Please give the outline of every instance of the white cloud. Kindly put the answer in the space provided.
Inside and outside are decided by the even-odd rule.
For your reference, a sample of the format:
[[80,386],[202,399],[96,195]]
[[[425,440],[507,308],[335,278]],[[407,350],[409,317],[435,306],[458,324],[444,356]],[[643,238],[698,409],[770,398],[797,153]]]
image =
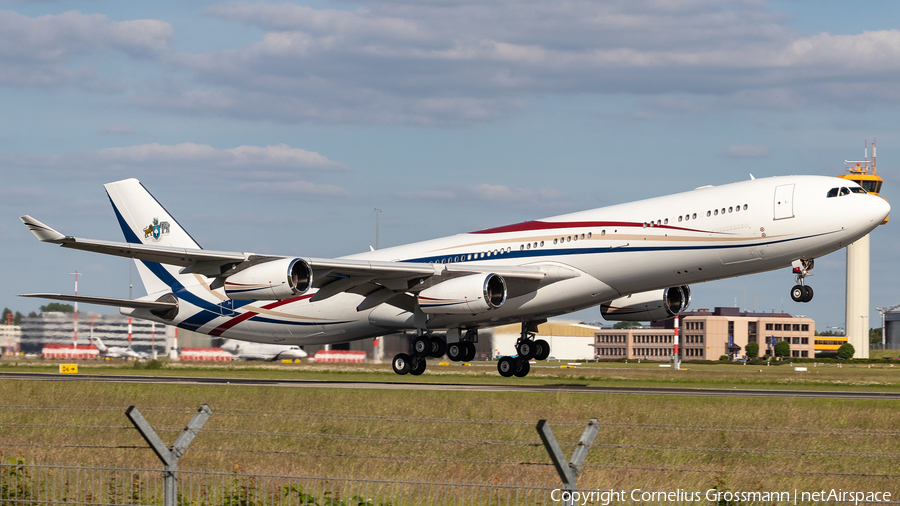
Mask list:
[[[367,3],[354,10],[317,9],[298,5],[236,2],[208,8],[206,12],[211,17],[250,24],[266,32],[258,42],[235,50],[175,55],[171,62],[192,74],[194,81],[176,89],[133,97],[135,104],[190,113],[297,121],[384,123],[455,124],[487,121],[523,109],[533,96],[548,94],[634,94],[647,97],[648,113],[703,114],[730,107],[780,107],[787,100],[792,107],[849,98],[834,82],[872,87],[882,99],[899,100],[896,92],[876,85],[900,79],[900,32],[889,30],[840,35],[824,34],[805,36],[785,26],[786,19],[761,1],[663,0],[593,2],[584,0],[558,2],[524,1],[422,3],[391,0]],[[880,76],[846,69],[876,68]]]
[[5,157],[5,163],[24,167],[80,169],[103,172],[115,172],[138,169],[152,169],[159,173],[174,173],[183,174],[192,171],[250,179],[276,179],[298,172],[339,172],[347,170],[345,165],[331,160],[321,154],[282,144],[270,146],[240,146],[233,148],[219,149],[209,145],[188,142],[175,145],[166,145],[155,143],[102,149],[95,151],[80,151],[62,155],[15,157]]
[[[495,2],[418,2],[389,0],[367,2],[352,10],[320,9],[286,3],[236,2],[208,7],[206,14],[222,23],[248,23],[263,32],[258,41],[235,49],[188,53],[173,51],[169,45],[175,34],[171,24],[157,20],[111,21],[102,15],[73,12],[32,18],[0,10],[0,84],[20,86],[74,83],[86,89],[127,90],[126,103],[185,114],[294,122],[371,123],[406,123],[426,125],[455,125],[489,121],[526,109],[533,98],[551,95],[628,95],[642,97],[646,118],[660,114],[685,115],[708,114],[730,108],[801,108],[819,104],[853,107],[863,95],[867,100],[900,102],[900,93],[893,84],[900,79],[900,30],[880,30],[851,34],[803,34],[787,26],[788,19],[761,0],[613,0],[602,2],[587,0],[499,0]],[[162,70],[162,78],[135,84],[126,72],[111,78],[95,69],[108,69],[107,54],[149,59]]]
[[9,11],[0,11],[0,84],[15,85],[54,85],[74,83],[89,89],[101,88],[110,85],[101,83],[89,64],[82,64],[79,68],[75,63],[76,59],[111,53],[121,53],[133,58],[146,58],[167,50],[174,31],[169,23],[153,19],[144,20],[112,21],[102,14],[85,14],[75,11],[32,18]]

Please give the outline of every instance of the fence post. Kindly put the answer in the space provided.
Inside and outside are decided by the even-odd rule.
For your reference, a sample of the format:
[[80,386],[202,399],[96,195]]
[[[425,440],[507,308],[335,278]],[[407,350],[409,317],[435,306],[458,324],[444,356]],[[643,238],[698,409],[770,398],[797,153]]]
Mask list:
[[208,405],[203,404],[184,430],[176,440],[172,447],[168,448],[135,406],[130,406],[125,413],[130,420],[156,454],[164,466],[164,506],[177,506],[177,461],[183,455],[194,438],[212,413]]
[[[546,420],[540,420],[536,428],[543,443],[563,483],[562,490],[572,492],[577,491],[577,476],[593,442],[599,430],[599,421],[595,418],[591,418],[573,454],[571,461],[567,461],[565,456]],[[564,506],[571,506],[575,504],[574,497],[570,497],[563,501]]]

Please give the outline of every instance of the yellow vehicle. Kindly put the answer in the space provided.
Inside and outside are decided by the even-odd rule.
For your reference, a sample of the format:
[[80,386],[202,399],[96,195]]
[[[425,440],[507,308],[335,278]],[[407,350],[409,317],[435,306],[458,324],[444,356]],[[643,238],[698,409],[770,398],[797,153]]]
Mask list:
[[832,353],[836,353],[840,347],[842,345],[848,342],[848,338],[845,336],[816,336],[814,343],[814,353],[820,353],[825,352]]
[[[866,148],[866,155],[864,161],[851,161],[845,160],[846,163],[851,165],[847,174],[843,174],[836,177],[849,180],[857,183],[868,193],[878,196],[884,180],[877,175],[876,158],[876,148],[874,139],[873,141],[873,159],[869,161],[867,155],[867,145]],[[883,224],[888,222],[889,217],[886,217],[882,223]],[[871,174],[868,172],[871,166]]]

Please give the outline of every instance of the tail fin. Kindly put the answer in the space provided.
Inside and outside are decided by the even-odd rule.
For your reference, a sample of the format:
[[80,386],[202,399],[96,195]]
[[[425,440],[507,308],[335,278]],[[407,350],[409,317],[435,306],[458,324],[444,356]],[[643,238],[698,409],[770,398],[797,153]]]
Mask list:
[[146,189],[137,179],[128,179],[104,185],[123,231],[128,242],[194,249],[202,249],[196,242]]
[[[110,183],[104,185],[127,243],[148,244],[191,249],[201,249],[199,245],[187,232],[146,189],[138,180],[133,178]],[[135,263],[143,284],[149,294],[169,289],[173,279],[181,278],[176,271],[136,260]]]
[[99,337],[95,337],[93,336],[92,335],[91,340],[95,346],[100,352],[105,353],[107,350],[107,348],[103,343]]

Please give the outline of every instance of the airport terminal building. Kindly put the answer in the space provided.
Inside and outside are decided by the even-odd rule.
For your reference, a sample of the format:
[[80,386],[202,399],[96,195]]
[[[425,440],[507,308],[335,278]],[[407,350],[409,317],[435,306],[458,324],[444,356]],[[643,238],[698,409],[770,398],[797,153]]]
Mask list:
[[[682,314],[680,320],[680,343],[682,360],[717,360],[723,355],[729,355],[729,345],[735,345],[741,348],[734,356],[745,357],[744,348],[751,341],[759,344],[759,355],[773,354],[774,345],[783,340],[791,345],[790,358],[813,358],[815,342],[815,321],[809,318],[796,318],[786,313],[760,313],[742,312],[737,308],[719,307],[711,311],[701,310]],[[674,351],[674,319],[654,323],[649,329],[604,329],[596,332],[594,345],[597,359],[616,359],[620,358],[668,361]]]

